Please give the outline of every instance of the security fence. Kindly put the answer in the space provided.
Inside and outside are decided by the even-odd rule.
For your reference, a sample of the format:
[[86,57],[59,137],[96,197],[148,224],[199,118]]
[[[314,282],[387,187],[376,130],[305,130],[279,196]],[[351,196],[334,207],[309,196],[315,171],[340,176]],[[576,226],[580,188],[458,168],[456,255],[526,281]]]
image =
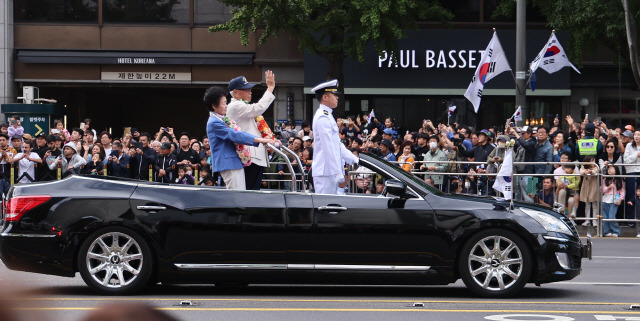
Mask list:
[[[636,217],[636,206],[639,206],[640,194],[640,175],[634,174],[611,175],[602,172],[607,168],[591,162],[514,162],[512,185],[514,199],[519,201],[534,202],[553,209],[568,216],[577,224],[596,226],[597,235],[602,236],[613,227],[614,232],[619,224],[640,224],[640,217]],[[486,195],[499,197],[504,196],[492,188],[500,168],[500,164],[493,169],[488,162],[451,161],[438,161],[391,162],[400,166],[409,165],[411,173],[431,184],[436,188],[446,193],[456,193]],[[265,170],[262,189],[283,190],[313,191],[312,179],[296,154],[283,148],[284,153],[276,149],[282,156],[291,155],[292,162],[273,162]],[[344,185],[346,193],[380,194],[384,186],[384,180],[374,172],[356,166],[348,170]],[[514,168],[518,165],[549,165],[554,166],[572,165],[576,168],[574,173],[530,174],[517,173]],[[35,178],[25,172],[19,175],[18,169],[11,163],[9,175],[5,175],[5,179],[12,185],[21,181],[34,182]],[[609,178],[613,179],[620,178],[623,186],[612,196],[603,195],[603,182]],[[56,169],[43,171],[38,180],[54,180],[64,178],[64,170],[58,165]],[[585,181],[594,186],[596,198],[587,199],[579,193]],[[199,174],[200,165],[193,165],[193,185],[203,184]],[[96,169],[93,175],[113,175],[105,164]],[[587,175],[578,171],[585,166],[598,168],[596,175]],[[158,177],[150,164],[146,180],[152,181]],[[551,189],[544,191],[544,180],[547,176],[552,178]],[[438,170],[420,170],[422,164],[426,167],[435,166]],[[638,166],[637,164],[612,164],[617,167]],[[587,216],[571,214],[582,214],[582,204],[585,204],[585,212],[592,215]],[[46,164],[34,164],[37,173],[39,166],[46,166]],[[129,176],[140,180],[142,175]],[[570,181],[579,182],[570,188]],[[283,165],[284,170],[278,171],[278,165]],[[78,170],[75,174],[83,172],[84,166]],[[604,222],[607,226],[607,231],[603,230]],[[617,215],[611,215],[614,210]],[[603,214],[609,214],[606,218]]]

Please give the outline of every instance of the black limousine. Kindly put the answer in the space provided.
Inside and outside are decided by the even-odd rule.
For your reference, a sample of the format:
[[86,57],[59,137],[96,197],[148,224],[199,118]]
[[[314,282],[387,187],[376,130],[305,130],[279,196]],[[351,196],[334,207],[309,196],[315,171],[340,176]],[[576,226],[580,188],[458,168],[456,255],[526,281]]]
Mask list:
[[78,272],[89,287],[102,294],[130,294],[154,283],[171,284],[378,284],[411,285],[450,284],[461,278],[471,292],[484,297],[502,297],[515,295],[528,283],[539,284],[573,279],[581,273],[581,260],[591,256],[591,243],[582,244],[574,224],[563,215],[535,204],[517,203],[513,207],[505,199],[443,193],[411,174],[372,155],[361,154],[359,167],[385,180],[385,189],[382,194],[321,195],[302,190],[290,190],[232,191],[224,188],[153,183],[108,177],[71,176],[63,180],[12,186],[4,202],[0,235],[0,258],[9,269],[70,277]]

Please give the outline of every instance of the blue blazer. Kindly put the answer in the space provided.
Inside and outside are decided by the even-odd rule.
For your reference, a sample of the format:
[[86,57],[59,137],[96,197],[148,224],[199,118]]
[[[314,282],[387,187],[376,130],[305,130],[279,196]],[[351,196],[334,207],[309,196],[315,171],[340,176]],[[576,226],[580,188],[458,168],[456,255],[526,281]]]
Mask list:
[[222,121],[216,117],[210,116],[207,125],[207,134],[210,144],[211,154],[212,172],[218,172],[233,169],[242,169],[243,167],[239,157],[236,152],[236,147],[234,143],[255,146],[257,147],[260,143],[254,142],[255,136],[244,132],[239,132],[230,128]]

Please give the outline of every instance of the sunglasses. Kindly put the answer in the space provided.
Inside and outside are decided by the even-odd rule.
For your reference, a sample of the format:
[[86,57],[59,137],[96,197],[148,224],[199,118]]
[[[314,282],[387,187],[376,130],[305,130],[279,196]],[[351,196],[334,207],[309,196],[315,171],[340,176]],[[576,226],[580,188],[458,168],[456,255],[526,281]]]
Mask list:
[[606,146],[606,148],[615,148],[615,146]]

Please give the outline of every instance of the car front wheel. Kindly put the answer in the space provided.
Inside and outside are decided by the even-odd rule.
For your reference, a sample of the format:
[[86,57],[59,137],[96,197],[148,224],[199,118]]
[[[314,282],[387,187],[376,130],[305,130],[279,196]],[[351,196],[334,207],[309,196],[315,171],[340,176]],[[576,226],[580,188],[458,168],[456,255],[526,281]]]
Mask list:
[[95,231],[85,241],[79,253],[78,262],[79,271],[86,284],[99,293],[117,295],[132,293],[141,289],[148,284],[151,274],[153,262],[150,249],[142,237],[128,229],[120,227],[112,227]]
[[478,233],[466,242],[462,250],[458,265],[460,274],[466,286],[477,295],[484,297],[502,297],[514,295],[520,291],[526,284],[530,277],[532,269],[532,257],[529,249],[523,240],[515,234],[509,231],[497,229],[492,229]]

